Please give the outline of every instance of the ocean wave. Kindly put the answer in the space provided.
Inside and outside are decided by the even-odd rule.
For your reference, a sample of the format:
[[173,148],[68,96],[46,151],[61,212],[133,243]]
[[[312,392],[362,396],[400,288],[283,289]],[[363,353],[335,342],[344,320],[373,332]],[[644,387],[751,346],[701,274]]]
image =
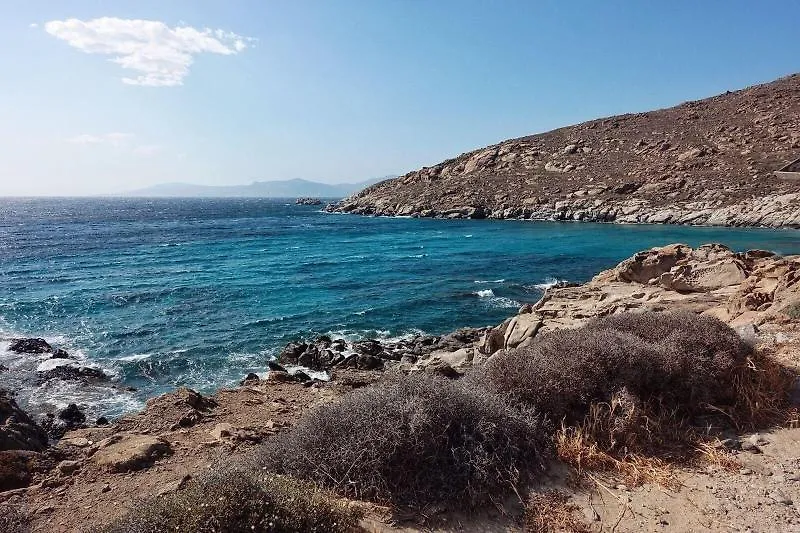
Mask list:
[[489,298],[494,297],[496,296],[492,289],[483,289],[485,290],[480,290],[472,293],[480,298]]
[[495,284],[504,283],[506,279],[498,279],[496,280],[475,280],[474,283],[477,284],[491,284],[489,283]]
[[532,288],[537,289],[542,291],[555,286],[561,283],[566,283],[568,280],[563,280],[552,277],[548,277],[541,283],[536,284],[529,286],[525,286],[525,288]]
[[126,356],[118,357],[116,361],[129,362],[136,362],[148,359],[152,357],[153,353],[143,353],[139,354],[134,354]]

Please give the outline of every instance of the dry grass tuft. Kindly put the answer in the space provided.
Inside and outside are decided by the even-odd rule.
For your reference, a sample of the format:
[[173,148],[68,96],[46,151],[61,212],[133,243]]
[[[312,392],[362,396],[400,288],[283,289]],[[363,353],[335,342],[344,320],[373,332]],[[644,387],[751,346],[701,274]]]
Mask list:
[[581,427],[568,427],[564,426],[555,435],[556,454],[561,461],[574,468],[579,477],[591,472],[611,475],[616,479],[620,479],[629,486],[637,486],[647,483],[654,483],[666,488],[678,489],[681,484],[671,463],[662,458],[635,453],[604,449]]
[[583,521],[576,517],[574,513],[580,508],[574,504],[570,503],[567,495],[558,491],[553,490],[541,493],[534,493],[526,506],[525,515],[525,531],[533,533],[587,533],[591,531]]
[[781,364],[768,353],[757,351],[747,358],[745,362],[735,370],[732,382],[735,393],[735,400],[732,406],[723,409],[728,415],[737,430],[752,430],[778,424],[790,424],[794,416],[789,407],[789,400],[793,384],[797,378],[796,374]]
[[695,447],[697,454],[697,459],[701,464],[717,466],[731,472],[738,471],[742,465],[736,458],[724,445],[718,438],[714,440],[702,440],[698,441]]

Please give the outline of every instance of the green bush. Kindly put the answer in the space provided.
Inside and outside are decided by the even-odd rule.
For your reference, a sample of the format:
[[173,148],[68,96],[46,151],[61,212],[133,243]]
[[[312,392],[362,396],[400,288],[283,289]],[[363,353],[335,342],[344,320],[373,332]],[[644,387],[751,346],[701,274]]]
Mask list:
[[351,508],[310,484],[243,466],[221,465],[210,470],[189,483],[186,487],[174,493],[152,499],[134,507],[127,515],[117,520],[102,531],[106,533],[155,533],[178,531],[185,533],[244,533],[261,532],[284,533],[319,532],[330,533],[356,531],[362,512]]
[[510,394],[520,403],[532,406],[556,419],[566,418],[570,422],[581,421],[592,403],[609,401],[614,393],[625,389],[643,402],[658,401],[663,407],[687,414],[696,413],[705,403],[732,403],[734,370],[743,362],[750,349],[732,329],[716,319],[684,312],[668,313],[626,313],[593,320],[582,328],[556,331],[538,337],[531,346],[496,354],[487,363],[477,379],[491,390]]
[[424,374],[396,378],[350,394],[337,403],[320,406],[306,416],[291,430],[272,439],[260,452],[262,464],[270,470],[319,483],[351,498],[376,500],[404,506],[421,506],[435,501],[464,505],[485,502],[508,491],[526,475],[540,465],[549,435],[532,410],[512,407],[507,398],[454,381]]

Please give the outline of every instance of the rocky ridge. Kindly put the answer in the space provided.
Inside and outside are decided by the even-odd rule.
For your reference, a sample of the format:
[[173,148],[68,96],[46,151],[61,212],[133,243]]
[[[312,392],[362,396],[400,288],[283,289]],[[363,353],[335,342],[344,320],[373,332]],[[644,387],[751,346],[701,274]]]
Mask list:
[[661,110],[604,118],[536,135],[506,141],[376,184],[325,209],[329,211],[364,215],[445,218],[558,220],[630,223],[659,223],[724,226],[756,226],[800,228],[800,178],[777,177],[773,172],[800,156],[800,73],[773,82]]

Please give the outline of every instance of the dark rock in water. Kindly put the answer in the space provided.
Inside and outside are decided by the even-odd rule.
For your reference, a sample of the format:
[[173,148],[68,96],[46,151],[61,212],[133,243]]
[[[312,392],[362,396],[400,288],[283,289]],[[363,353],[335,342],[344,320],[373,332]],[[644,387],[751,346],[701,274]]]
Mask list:
[[40,454],[31,451],[23,450],[9,450],[7,451],[0,451],[0,492],[27,487],[30,483],[32,478],[32,474],[36,469],[37,460],[40,458]]
[[101,381],[109,381],[110,379],[105,373],[98,369],[87,367],[78,367],[70,365],[63,365],[43,372],[39,372],[39,381],[42,382],[54,379],[59,379],[67,381],[73,381],[77,380],[90,382]]
[[383,351],[383,347],[379,341],[373,339],[369,339],[359,342],[355,343],[353,346],[354,351],[364,355],[375,356],[379,355]]
[[330,347],[333,341],[332,340],[329,335],[323,335],[319,337],[318,337],[315,343],[319,345],[322,344],[325,348]]
[[109,421],[105,416],[101,416],[96,420],[95,425],[98,426],[104,426],[109,425]]
[[64,421],[69,427],[75,427],[82,424],[87,420],[85,415],[76,404],[73,403],[68,405],[69,406],[58,413],[58,418]]
[[311,381],[312,379],[309,375],[302,371],[298,371],[291,375],[295,378],[295,379],[303,383]]
[[[251,372],[247,374],[247,375],[240,383],[242,386],[259,384],[261,378],[256,374]],[[279,364],[275,366],[280,366]],[[273,369],[270,367],[271,371]]]
[[34,354],[50,353],[53,350],[51,346],[48,342],[41,338],[23,338],[21,339],[13,339],[9,348],[12,351],[17,353]]
[[304,354],[309,347],[308,343],[302,342],[289,342],[278,356],[278,361],[284,363],[294,363],[296,364],[300,356]]
[[8,368],[5,366],[1,364],[0,365],[0,373],[8,371]]
[[321,205],[322,201],[318,198],[306,197],[296,198],[295,205]]
[[53,359],[69,359],[70,357],[68,353],[64,350],[59,348],[54,350],[51,357]]
[[268,367],[270,371],[275,371],[286,372],[286,369],[281,365],[273,361],[268,361]]
[[20,409],[13,398],[5,391],[0,390],[0,450],[23,450],[40,451],[46,448],[48,443],[48,436],[44,429],[35,423],[25,412]]
[[364,370],[375,370],[379,369],[383,367],[383,360],[378,357],[374,355],[369,355],[363,354],[358,356],[357,363],[357,368]]
[[331,349],[337,352],[341,352],[345,350],[347,346],[347,342],[342,339],[338,339],[331,342]]

